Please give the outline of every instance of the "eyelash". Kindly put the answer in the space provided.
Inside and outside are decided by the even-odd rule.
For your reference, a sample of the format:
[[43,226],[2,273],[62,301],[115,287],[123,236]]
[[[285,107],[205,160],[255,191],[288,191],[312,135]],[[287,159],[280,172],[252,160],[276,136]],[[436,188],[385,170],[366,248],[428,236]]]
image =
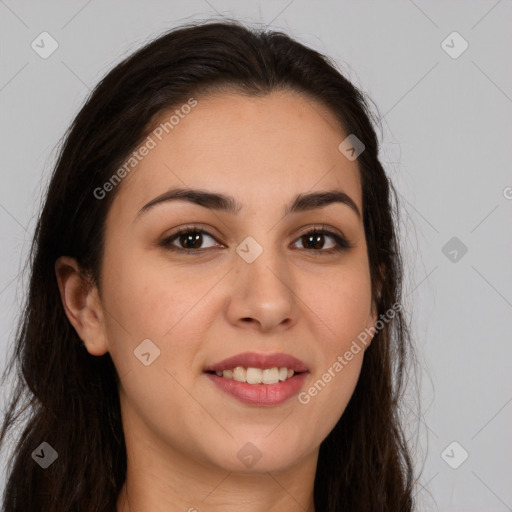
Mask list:
[[[305,250],[309,252],[318,253],[327,255],[344,251],[353,247],[353,245],[346,239],[335,232],[322,228],[320,229],[314,228],[302,234],[298,237],[297,241],[306,236],[317,235],[326,235],[330,237],[336,242],[337,246],[326,250],[322,249],[318,250],[305,248],[299,250]],[[182,234],[205,234],[210,237],[218,243],[215,237],[206,230],[193,226],[187,226],[183,228],[162,240],[159,245],[169,250],[189,254],[196,254],[204,251],[207,249],[189,249],[178,247],[172,244],[174,240],[179,238]]]

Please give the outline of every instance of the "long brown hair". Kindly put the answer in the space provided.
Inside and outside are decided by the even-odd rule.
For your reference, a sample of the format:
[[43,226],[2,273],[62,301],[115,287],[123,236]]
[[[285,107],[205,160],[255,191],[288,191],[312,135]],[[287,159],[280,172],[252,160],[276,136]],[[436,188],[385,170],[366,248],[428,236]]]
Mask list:
[[[402,263],[397,236],[397,195],[378,158],[378,142],[366,97],[326,57],[279,32],[249,28],[234,20],[189,24],[167,32],[134,53],[109,72],[95,88],[69,128],[47,190],[44,206],[38,221],[29,258],[30,280],[28,294],[16,335],[16,343],[3,379],[16,368],[16,384],[0,433],[0,444],[24,413],[28,417],[13,451],[3,502],[3,511],[112,512],[126,475],[126,453],[118,393],[118,377],[109,353],[96,358],[88,353],[64,313],[54,269],[55,260],[62,255],[72,256],[99,287],[106,215],[119,186],[99,201],[93,191],[104,184],[145,137],[156,115],[212,88],[229,87],[249,96],[264,95],[279,89],[298,91],[330,108],[348,134],[355,134],[366,146],[358,161],[362,185],[364,230],[367,241],[373,300],[380,316],[402,301]],[[411,457],[400,422],[399,406],[411,353],[409,326],[401,310],[377,332],[366,352],[356,389],[340,420],[321,445],[314,487],[314,501],[317,512],[407,512],[413,510],[413,473]],[[58,459],[44,472],[32,459],[32,453],[44,441],[57,451]]]

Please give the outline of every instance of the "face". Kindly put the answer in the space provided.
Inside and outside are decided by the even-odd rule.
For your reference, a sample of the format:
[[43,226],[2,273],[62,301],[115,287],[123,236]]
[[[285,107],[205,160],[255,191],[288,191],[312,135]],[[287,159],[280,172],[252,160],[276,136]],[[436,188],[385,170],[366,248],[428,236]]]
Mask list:
[[[197,98],[197,105],[165,134],[152,137],[155,144],[122,182],[107,217],[101,300],[105,343],[120,376],[120,393],[125,434],[145,444],[148,451],[231,471],[272,471],[291,467],[300,460],[317,453],[318,447],[342,415],[357,382],[365,350],[353,353],[350,362],[344,356],[360,333],[373,324],[370,276],[362,217],[362,193],[357,161],[349,161],[337,148],[347,136],[331,114],[322,106],[293,92],[275,92],[263,97],[249,98],[226,92]],[[257,379],[263,375],[275,380],[280,368],[294,368],[301,373],[277,384],[251,384],[229,379],[229,367],[279,368],[268,372],[234,370],[238,378]],[[219,200],[194,202],[194,197],[166,200],[162,195],[176,189],[195,189],[232,198],[231,210]],[[297,196],[331,191],[341,200],[324,202],[304,201],[292,208]],[[228,362],[225,377],[205,371],[229,358],[251,352],[254,357]],[[278,352],[302,361],[302,369],[291,359],[271,358]],[[260,458],[252,467],[247,455]],[[155,126],[171,116],[167,112]]]

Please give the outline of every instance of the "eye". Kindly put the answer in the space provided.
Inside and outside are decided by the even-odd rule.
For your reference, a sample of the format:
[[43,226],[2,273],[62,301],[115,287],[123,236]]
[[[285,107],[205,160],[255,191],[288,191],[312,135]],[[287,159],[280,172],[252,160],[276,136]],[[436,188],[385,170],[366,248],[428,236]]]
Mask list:
[[[183,228],[161,241],[159,245],[173,251],[184,251],[188,253],[200,252],[203,248],[202,246],[205,236],[215,241],[215,238],[205,230],[192,226]],[[176,240],[177,244],[173,244]]]
[[[209,248],[222,245],[217,242],[214,236],[203,229],[196,226],[186,226],[161,241],[159,245],[169,250],[188,253],[197,253]],[[295,244],[302,243],[303,247],[299,249],[313,253],[326,254],[343,251],[354,246],[338,233],[322,228],[313,228],[300,236]],[[205,241],[205,237],[214,241],[214,244],[209,247],[201,247]],[[326,249],[325,244],[325,239],[331,239],[331,244]]]
[[[301,235],[296,243],[300,242],[303,243],[303,248],[311,252],[330,253],[342,251],[351,248],[352,244],[347,241],[344,237],[337,233],[329,230],[314,228]],[[325,238],[330,238],[333,242],[329,247],[325,248]]]

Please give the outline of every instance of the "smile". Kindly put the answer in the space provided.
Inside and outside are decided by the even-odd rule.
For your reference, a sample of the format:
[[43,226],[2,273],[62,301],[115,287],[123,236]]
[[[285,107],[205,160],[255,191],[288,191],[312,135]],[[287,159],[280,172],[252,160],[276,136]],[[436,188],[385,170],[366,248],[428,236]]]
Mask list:
[[247,368],[240,366],[233,368],[215,372],[216,375],[227,379],[232,379],[239,382],[246,382],[249,384],[265,384],[270,385],[285,381],[290,378],[295,374],[295,370],[284,367],[280,368],[276,367],[265,369],[251,367]]

